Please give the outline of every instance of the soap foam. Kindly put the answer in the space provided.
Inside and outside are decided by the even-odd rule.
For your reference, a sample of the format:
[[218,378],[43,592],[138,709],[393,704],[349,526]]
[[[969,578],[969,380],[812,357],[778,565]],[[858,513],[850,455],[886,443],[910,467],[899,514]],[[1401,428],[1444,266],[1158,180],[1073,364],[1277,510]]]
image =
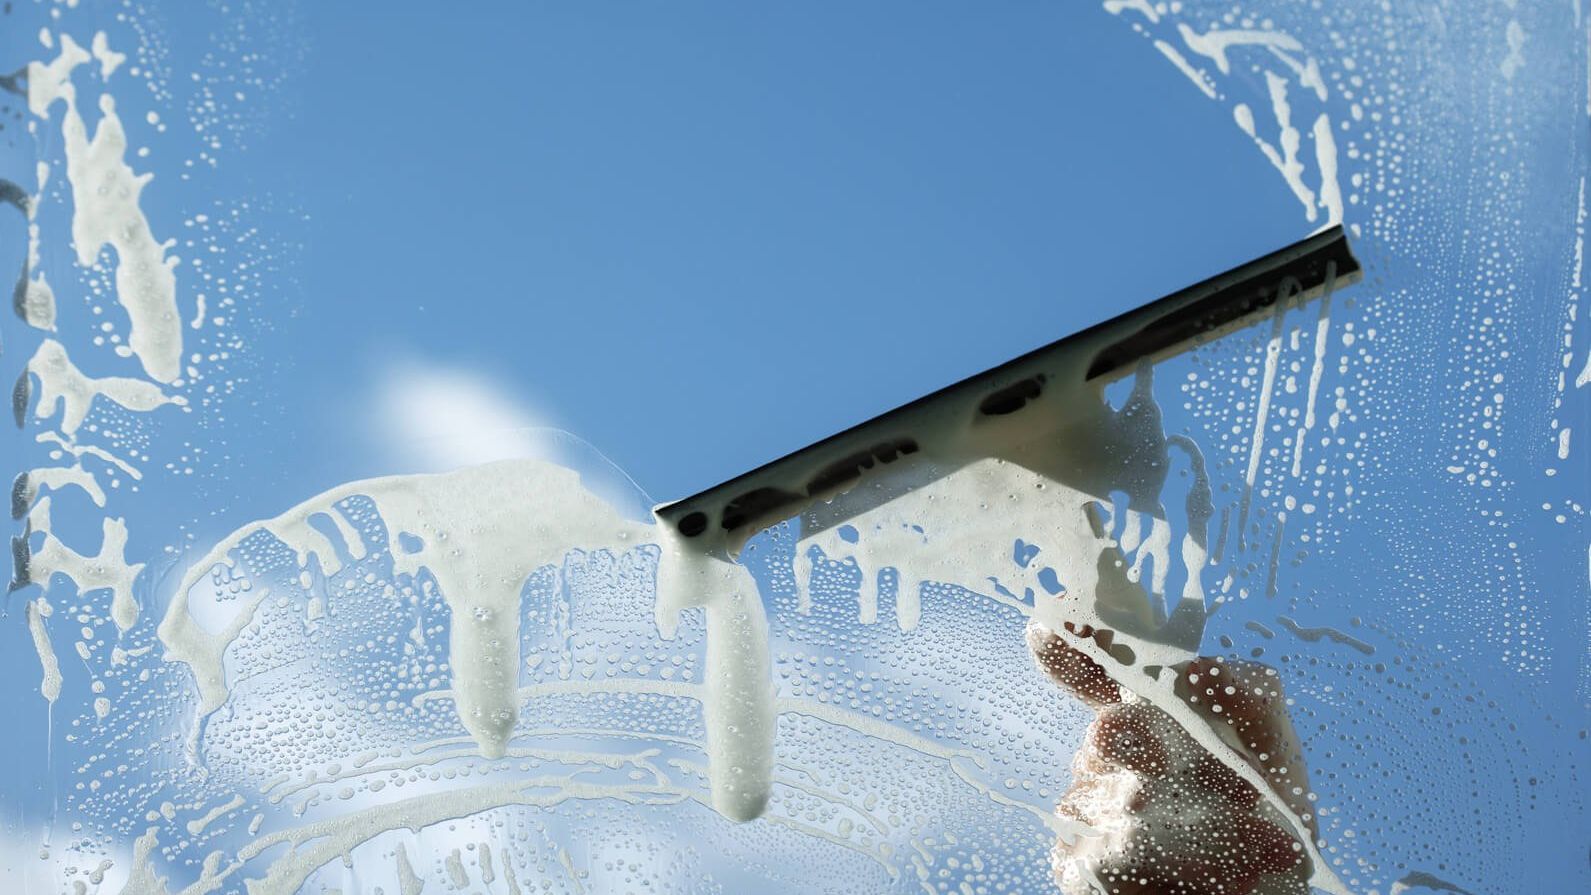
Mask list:
[[126,631],[136,623],[139,611],[133,592],[133,583],[144,567],[143,563],[127,563],[125,553],[128,533],[124,519],[105,518],[102,523],[102,543],[97,555],[85,556],[73,551],[52,535],[45,533],[43,545],[31,553],[28,567],[31,578],[48,588],[51,576],[57,573],[63,574],[74,582],[80,594],[108,588],[112,593],[111,616],[119,631]]
[[35,416],[40,420],[50,418],[59,410],[61,414],[60,429],[68,436],[73,435],[84,422],[96,397],[103,397],[130,410],[148,412],[164,405],[186,406],[186,399],[179,395],[169,396],[158,386],[142,380],[123,377],[90,377],[81,372],[70,360],[63,346],[54,339],[44,339],[28,363],[25,371],[37,379],[39,387]]
[[[33,115],[46,120],[55,102],[66,104],[61,130],[74,206],[72,234],[80,266],[92,266],[107,245],[116,252],[115,279],[117,300],[128,315],[127,350],[138,357],[146,373],[156,381],[171,382],[181,373],[182,327],[176,304],[175,259],[166,255],[173,242],[157,242],[138,200],[152,174],[135,174],[125,160],[127,139],[112,97],[106,93],[99,98],[100,119],[91,138],[80,112],[71,73],[93,57],[68,35],[61,34],[59,55],[49,63],[30,63],[28,77],[28,103]],[[94,43],[106,77],[119,64],[98,35]]]

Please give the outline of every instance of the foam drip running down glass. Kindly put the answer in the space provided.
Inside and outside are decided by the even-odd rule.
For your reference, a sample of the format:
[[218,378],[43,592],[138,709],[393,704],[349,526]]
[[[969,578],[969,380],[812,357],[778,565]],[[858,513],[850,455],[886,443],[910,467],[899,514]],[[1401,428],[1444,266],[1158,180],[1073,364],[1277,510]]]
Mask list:
[[[710,554],[651,518],[649,497],[608,452],[553,426],[510,387],[524,355],[557,351],[545,283],[502,259],[390,251],[421,224],[369,219],[388,264],[412,272],[491,264],[533,300],[477,294],[328,294],[315,259],[344,195],[461,209],[433,229],[512,230],[518,214],[431,195],[439,171],[396,185],[318,181],[291,121],[325,114],[316,93],[348,53],[341,35],[461,30],[402,9],[383,25],[287,6],[85,3],[17,2],[2,15],[4,263],[19,268],[13,313],[0,324],[0,373],[14,381],[12,579],[2,629],[8,767],[0,797],[0,891],[84,895],[634,892],[1495,893],[1584,890],[1588,669],[1587,400],[1591,366],[1582,300],[1588,142],[1588,28],[1577,2],[1454,8],[1119,2],[1031,13],[1032,23],[1093,34],[1171,115],[1202,122],[1257,183],[1290,230],[1255,251],[1340,223],[1366,270],[1359,284],[1279,307],[1249,328],[1061,399],[1080,422],[1066,439],[987,454],[936,455],[865,480],[901,496],[829,526],[823,503]],[[446,79],[461,110],[475,100],[445,53],[432,72],[389,72],[369,90],[426,89],[401,79]],[[656,21],[632,47],[630,23],[597,28],[618,59],[673,40]],[[450,360],[393,334],[425,330],[441,345],[462,319],[476,332]],[[630,387],[668,388],[666,365],[624,357]],[[599,406],[601,389],[547,376],[530,386]],[[396,126],[373,111],[360,121],[374,154]],[[822,391],[785,400],[788,417],[840,401]],[[713,47],[758,39],[725,13]],[[551,104],[518,125],[555,144]],[[586,224],[568,214],[569,253]]]

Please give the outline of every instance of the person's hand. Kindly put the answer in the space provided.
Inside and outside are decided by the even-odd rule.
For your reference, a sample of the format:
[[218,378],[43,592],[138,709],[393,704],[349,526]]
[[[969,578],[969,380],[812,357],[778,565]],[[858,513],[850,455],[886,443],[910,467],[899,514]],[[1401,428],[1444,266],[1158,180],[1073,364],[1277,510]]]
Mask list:
[[[1073,764],[1073,783],[1057,804],[1056,814],[1092,827],[1094,834],[1058,844],[1053,854],[1057,882],[1070,895],[1096,892],[1098,884],[1119,895],[1306,895],[1310,865],[1289,824],[1245,779],[1207,751],[1169,714],[1120,688],[1103,667],[1067,641],[1086,638],[1108,648],[1113,632],[1075,625],[1060,634],[1034,622],[1027,631],[1027,641],[1040,667],[1054,680],[1098,713]],[[1308,821],[1307,777],[1275,671],[1263,665],[1200,657],[1178,666],[1177,694],[1271,782],[1279,795]]]

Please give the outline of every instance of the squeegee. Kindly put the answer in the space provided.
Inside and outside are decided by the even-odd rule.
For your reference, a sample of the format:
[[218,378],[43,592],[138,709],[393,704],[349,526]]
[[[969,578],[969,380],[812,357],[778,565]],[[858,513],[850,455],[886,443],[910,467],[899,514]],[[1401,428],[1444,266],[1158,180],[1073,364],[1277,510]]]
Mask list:
[[[747,538],[771,524],[801,515],[804,535],[837,525],[981,458],[1021,455],[1031,465],[1036,457],[1029,445],[1064,444],[1069,434],[1080,435],[1100,409],[1103,386],[1147,364],[1163,360],[1357,281],[1362,272],[1339,225],[1003,363],[688,497],[655,507],[654,516],[697,549],[726,556],[736,554]],[[1088,468],[1087,452],[1038,453],[1045,475],[1101,497],[1107,478]]]
[[[1084,586],[1092,593],[1090,618],[1124,636],[1158,633],[1138,641],[1174,647],[1190,638],[1179,635],[1191,615],[1175,613],[1163,627],[1153,615],[1140,621],[1142,606],[1120,568],[1105,569],[1103,521],[1091,507],[1123,486],[1123,464],[1145,470],[1129,488],[1129,508],[1164,513],[1147,492],[1166,464],[1141,455],[1148,423],[1160,434],[1158,413],[1115,414],[1103,399],[1106,384],[1270,315],[1275,340],[1285,311],[1358,279],[1361,271],[1338,226],[963,380],[682,500],[653,509],[665,543],[659,569],[657,614],[660,631],[671,637],[680,609],[706,607],[706,691],[704,709],[713,804],[724,816],[743,821],[760,816],[771,795],[776,708],[766,617],[747,573],[735,562],[749,537],[770,526],[797,517],[803,543],[829,532],[854,545],[861,533],[908,550],[878,565],[893,565],[904,580],[956,582],[968,556],[985,555],[1010,532],[1011,514],[1023,512],[1066,569],[1057,582]],[[907,498],[937,503],[951,523],[925,551],[911,533],[926,529],[893,515]],[[895,611],[901,630],[915,629],[921,607],[914,592],[896,594]],[[989,516],[997,491],[1012,488],[1016,473],[1026,487],[1050,489],[1041,499],[1020,500],[1015,492]],[[1033,618],[1053,629],[1066,623],[1058,601],[1040,601]],[[876,594],[858,614],[864,622],[876,619]],[[1095,576],[1076,565],[1097,560]],[[1134,391],[1147,387],[1151,377],[1140,377]]]

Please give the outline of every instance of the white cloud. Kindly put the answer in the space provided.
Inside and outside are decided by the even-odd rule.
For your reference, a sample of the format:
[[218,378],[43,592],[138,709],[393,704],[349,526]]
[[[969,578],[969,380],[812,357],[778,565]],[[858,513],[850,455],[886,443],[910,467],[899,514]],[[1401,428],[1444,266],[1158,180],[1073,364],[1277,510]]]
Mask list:
[[623,472],[591,445],[552,423],[549,417],[486,375],[465,369],[411,361],[387,369],[380,376],[368,431],[378,442],[378,452],[402,472],[440,472],[507,459],[545,459],[579,471],[586,486],[630,516],[650,520],[650,498]]
[[390,451],[416,471],[443,471],[504,459],[543,456],[546,426],[543,414],[534,411],[486,377],[466,370],[411,363],[392,369],[382,376],[377,401],[377,431]]

